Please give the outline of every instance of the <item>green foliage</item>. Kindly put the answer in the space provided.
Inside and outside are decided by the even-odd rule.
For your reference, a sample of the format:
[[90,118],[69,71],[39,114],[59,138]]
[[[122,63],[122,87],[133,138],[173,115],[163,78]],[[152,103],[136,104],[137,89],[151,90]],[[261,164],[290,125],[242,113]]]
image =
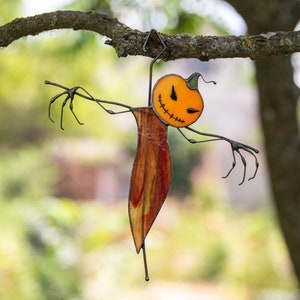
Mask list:
[[[5,284],[5,289],[0,289],[0,299],[81,299],[83,294],[94,293],[99,300],[109,298],[118,299],[125,294],[137,293],[147,296],[143,280],[143,266],[141,257],[135,254],[127,217],[126,202],[111,206],[100,205],[96,203],[79,204],[66,200],[46,199],[33,207],[25,203],[12,206],[5,203],[1,204],[5,218],[0,219],[1,236],[0,245],[0,287]],[[212,281],[217,285],[222,284],[233,295],[231,299],[252,299],[261,291],[265,289],[289,290],[295,287],[285,248],[271,213],[267,209],[247,213],[237,212],[217,202],[208,209],[201,210],[201,200],[199,196],[181,204],[173,203],[169,198],[147,240],[149,269],[154,284],[162,278],[177,282],[193,282]],[[90,290],[95,285],[96,290]]]
[[[66,8],[72,9],[76,10],[87,11],[93,10],[103,14],[107,14],[107,15],[111,16],[113,15],[112,8],[112,2],[114,1],[97,0],[93,0],[85,1],[84,0],[80,1],[76,0],[67,5]],[[123,3],[124,6],[127,4]]]
[[207,30],[208,26],[219,33],[228,34],[229,30],[220,17],[216,17],[216,11],[211,8],[224,1],[217,0],[212,4],[205,1],[185,1],[181,0],[165,1],[153,1],[129,0],[121,1],[117,0],[109,1],[101,1],[97,0],[81,1],[75,0],[65,8],[70,9],[86,11],[93,10],[116,17],[124,21],[131,22],[130,18],[136,20],[136,26],[144,30],[149,30],[150,28],[154,28],[163,32],[171,34],[181,33],[202,34],[203,30]]
[[6,300],[15,299],[30,299],[34,300],[39,298],[35,297],[37,291],[36,286],[30,272],[31,264],[27,259],[26,244],[24,240],[23,223],[19,215],[20,211],[24,213],[23,207],[19,204],[17,208],[14,204],[1,203],[0,234],[1,235],[0,244],[0,299]]
[[172,175],[172,193],[179,195],[184,196],[190,193],[192,186],[191,187],[190,173],[193,168],[199,164],[200,156],[199,148],[191,144],[178,133],[178,131],[173,129],[174,128],[169,128],[168,134],[169,138],[173,174]]
[[[262,210],[250,213],[235,212],[227,208],[214,208],[201,213],[197,203],[195,208],[191,207],[189,202],[186,210],[181,206],[176,223],[173,219],[173,226],[164,231],[165,240],[148,255],[152,260],[152,264],[159,267],[154,268],[154,276],[158,276],[163,270],[163,276],[176,281],[198,281],[207,280],[217,282],[221,282],[235,291],[234,294],[237,299],[253,299],[263,289],[289,289],[295,287],[296,283],[291,275],[284,243],[268,210]],[[247,296],[237,297],[239,293]],[[152,235],[159,234],[152,231]]]
[[47,200],[28,215],[28,222],[27,237],[29,245],[29,258],[32,263],[33,276],[35,277],[42,292],[44,299],[52,300],[75,299],[79,296],[81,287],[80,282],[80,275],[78,261],[78,245],[76,242],[76,232],[80,221],[81,215],[79,208],[73,203],[66,201]]
[[1,6],[0,15],[0,23],[1,25],[12,20],[14,18],[18,17],[21,11],[21,1],[19,0],[14,0],[8,1],[4,0],[0,0],[0,8]]
[[0,201],[25,200],[31,202],[39,200],[40,198],[49,194],[54,183],[54,178],[55,171],[47,159],[48,152],[44,150],[38,149],[31,147],[25,147],[20,150],[15,149],[10,151],[6,150],[2,150],[0,160],[0,166],[1,170],[0,175]]

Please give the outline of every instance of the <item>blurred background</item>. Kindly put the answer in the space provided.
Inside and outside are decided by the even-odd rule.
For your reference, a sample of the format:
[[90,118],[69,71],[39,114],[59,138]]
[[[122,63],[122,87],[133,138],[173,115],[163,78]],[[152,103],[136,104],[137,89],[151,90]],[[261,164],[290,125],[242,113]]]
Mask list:
[[[75,112],[85,126],[79,126],[66,106],[64,117],[64,132],[59,128],[61,103],[57,101],[52,108],[53,125],[48,118],[48,102],[61,90],[44,84],[45,79],[71,87],[79,84],[97,98],[122,102],[132,106],[143,106],[147,105],[149,58],[139,57],[118,58],[111,47],[104,45],[105,38],[91,33],[68,30],[57,30],[34,37],[24,38],[1,50],[0,61],[0,205],[0,299],[46,300],[71,299],[98,300],[107,299],[183,299],[238,300],[293,299],[296,283],[284,243],[278,228],[271,200],[258,113],[254,68],[250,59],[227,59],[202,62],[193,59],[155,64],[154,82],[162,75],[174,72],[186,78],[194,72],[199,72],[208,80],[218,81],[216,86],[199,81],[199,88],[205,102],[205,109],[200,119],[192,127],[202,131],[223,135],[259,149],[260,167],[256,178],[240,186],[243,169],[239,164],[228,179],[222,179],[232,165],[231,147],[223,142],[190,145],[174,128],[168,129],[173,166],[173,183],[168,197],[147,238],[150,283],[145,283],[142,257],[136,255],[127,215],[127,200],[132,164],[136,150],[137,134],[135,120],[131,114],[109,116],[95,104],[78,99],[74,105]],[[241,17],[224,1],[140,1],[136,0],[92,1],[0,0],[0,25],[4,24],[15,18],[60,9],[87,11],[91,9],[114,16],[129,26],[145,31],[154,28],[165,33],[185,32],[209,35],[246,34],[247,28]],[[247,156],[247,176],[251,177],[255,168],[253,157]],[[299,70],[299,56],[294,55],[295,81]]]

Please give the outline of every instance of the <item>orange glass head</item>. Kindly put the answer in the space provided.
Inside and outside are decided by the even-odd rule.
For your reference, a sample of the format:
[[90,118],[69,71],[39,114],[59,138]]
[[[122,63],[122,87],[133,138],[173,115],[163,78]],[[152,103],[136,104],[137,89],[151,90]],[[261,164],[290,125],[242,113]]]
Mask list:
[[164,122],[175,127],[185,127],[195,122],[200,116],[203,110],[203,100],[198,89],[198,79],[200,75],[199,73],[194,73],[189,78],[185,79],[178,75],[172,74],[164,76],[158,80],[153,89],[152,100],[154,110],[158,117]]

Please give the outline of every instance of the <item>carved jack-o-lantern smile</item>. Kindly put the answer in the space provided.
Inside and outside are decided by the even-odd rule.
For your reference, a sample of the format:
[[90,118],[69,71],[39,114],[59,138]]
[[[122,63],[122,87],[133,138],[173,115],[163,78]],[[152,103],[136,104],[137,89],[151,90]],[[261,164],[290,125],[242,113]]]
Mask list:
[[198,83],[199,73],[193,73],[187,80],[178,75],[172,74],[167,75],[159,79],[153,89],[152,101],[155,112],[160,119],[171,126],[178,127],[185,127],[195,122],[201,115],[203,108],[203,101],[197,87]]

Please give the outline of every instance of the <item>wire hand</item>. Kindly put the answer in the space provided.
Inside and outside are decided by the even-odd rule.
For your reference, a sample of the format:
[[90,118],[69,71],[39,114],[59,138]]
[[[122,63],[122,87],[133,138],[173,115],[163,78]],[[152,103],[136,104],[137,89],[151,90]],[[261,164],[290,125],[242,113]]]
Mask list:
[[[87,100],[93,101],[97,103],[103,110],[110,114],[118,114],[128,112],[133,108],[125,104],[111,101],[97,99],[92,96],[88,91],[83,88],[79,86],[71,87],[73,88],[68,88],[62,85],[46,80],[44,84],[52,85],[60,88],[64,90],[64,91],[58,94],[51,99],[49,103],[48,110],[48,116],[51,121],[55,123],[51,116],[51,105],[58,99],[62,96],[67,95],[62,104],[61,111],[60,126],[62,130],[64,130],[63,125],[63,118],[64,108],[68,101],[70,101],[69,106],[71,112],[78,123],[78,124],[83,125],[83,124],[78,118],[75,113],[73,109],[73,101],[76,95]],[[102,104],[115,105],[120,106],[126,108],[126,110],[119,111],[115,111],[105,108]],[[78,92],[79,90],[82,90],[85,94]]]
[[64,91],[58,94],[51,99],[49,103],[48,110],[48,116],[50,120],[54,123],[55,123],[51,116],[51,105],[58,99],[62,96],[66,95],[61,107],[61,111],[60,126],[62,130],[64,130],[63,125],[63,118],[64,108],[68,101],[70,101],[69,108],[76,120],[80,125],[84,125],[83,124],[78,118],[75,113],[73,109],[73,101],[76,94],[78,95],[78,90],[81,89],[88,95],[92,98],[93,98],[86,90],[79,86],[74,87],[72,88],[68,88],[56,83],[51,82],[47,80],[46,79],[45,84],[47,84],[59,87],[63,89]]
[[242,150],[249,153],[250,154],[254,157],[255,161],[256,168],[254,173],[250,178],[249,176],[248,181],[254,179],[256,175],[258,170],[259,164],[258,160],[255,154],[258,154],[259,152],[258,150],[250,146],[237,142],[227,139],[225,140],[231,144],[232,153],[233,157],[232,167],[231,168],[226,175],[221,178],[227,178],[235,167],[236,165],[236,161],[235,152],[236,154],[237,152],[241,159],[242,163],[244,167],[243,176],[242,181],[238,184],[241,185],[244,183],[246,175],[246,169],[247,165],[246,160],[242,153],[239,151]]
[[247,164],[246,160],[244,156],[241,152],[241,150],[247,152],[254,157],[255,161],[255,165],[256,167],[254,173],[251,177],[247,179],[250,180],[254,179],[257,173],[259,167],[259,163],[257,158],[256,156],[259,152],[260,151],[252,147],[239,142],[237,142],[226,137],[214,134],[206,133],[204,133],[187,126],[185,128],[197,134],[209,137],[209,139],[205,140],[199,140],[192,139],[187,137],[180,128],[177,128],[180,133],[182,134],[185,139],[191,143],[202,143],[206,142],[223,140],[227,142],[231,145],[231,149],[233,158],[232,166],[225,176],[221,177],[223,178],[227,178],[235,167],[236,165],[236,159],[235,152],[239,155],[241,160],[244,167],[242,181],[238,184],[241,185],[245,182]]

